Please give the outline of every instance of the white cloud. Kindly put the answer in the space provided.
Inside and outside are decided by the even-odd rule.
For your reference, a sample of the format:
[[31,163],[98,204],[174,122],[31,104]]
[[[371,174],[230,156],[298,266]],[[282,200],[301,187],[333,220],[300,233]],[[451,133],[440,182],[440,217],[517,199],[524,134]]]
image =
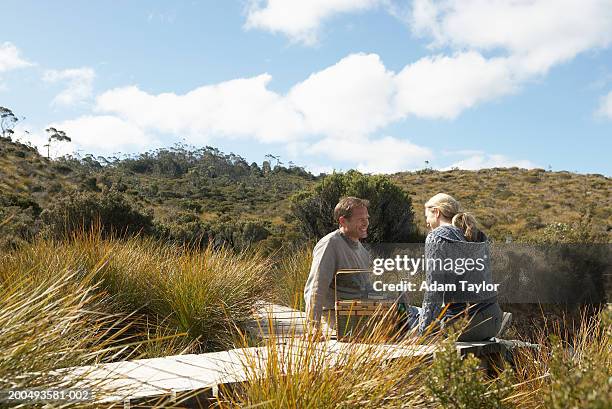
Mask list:
[[405,140],[388,136],[379,139],[363,138],[325,138],[312,145],[307,151],[311,154],[322,154],[334,160],[346,163],[360,171],[370,173],[392,173],[422,167],[425,160],[430,160],[434,156],[429,149],[411,143]]
[[395,92],[394,73],[387,71],[377,54],[355,54],[344,58],[334,65],[311,75],[308,79],[294,86],[288,94],[288,101],[304,118],[306,127],[313,133],[338,136],[347,135],[367,135],[392,121],[395,115],[392,98]]
[[[199,145],[208,143],[215,138],[243,138],[265,143],[283,143],[292,159],[310,156],[320,162],[321,157],[337,161],[366,172],[379,173],[421,168],[425,161],[434,158],[431,150],[402,139],[390,137],[376,138],[374,134],[390,124],[410,115],[428,118],[453,118],[476,104],[515,91],[520,81],[513,77],[504,58],[488,59],[473,51],[447,56],[426,57],[406,66],[397,74],[387,69],[376,54],[353,54],[297,83],[284,95],[268,89],[272,77],[268,74],[202,86],[183,94],[168,93],[152,94],[133,86],[109,90],[96,98],[95,111],[101,116],[80,118],[57,126],[87,136],[78,143],[89,149],[112,151],[124,150],[130,146],[151,146],[154,140],[151,135],[172,135],[185,138],[187,143]],[[528,161],[513,161],[502,156],[471,151],[460,154],[464,159],[451,166],[475,168],[497,166],[533,166]],[[91,135],[87,133],[88,129],[96,129]]]
[[270,75],[263,74],[256,77],[232,80],[213,85],[199,87],[183,95],[168,93],[153,95],[147,93],[134,86],[107,91],[98,97],[96,109],[100,112],[114,113],[144,129],[184,136],[197,143],[206,142],[210,136],[228,136],[233,137],[252,136],[263,142],[287,141],[297,137],[304,131],[304,125],[301,116],[279,95],[267,89],[267,85],[271,79]]
[[[349,56],[335,65],[313,75],[302,83],[295,86],[290,98],[307,119],[314,132],[327,132],[338,125],[343,114],[350,115],[367,106],[357,99],[371,96],[373,101],[385,101],[367,115],[369,128],[373,129],[410,114],[426,118],[454,118],[475,105],[518,91],[525,82],[545,73],[552,67],[575,58],[578,54],[595,49],[608,47],[612,42],[612,8],[609,0],[414,0],[408,19],[399,3],[391,0],[322,0],[310,1],[288,0],[270,0],[249,2],[246,27],[281,32],[295,40],[310,43],[314,42],[322,21],[338,13],[367,10],[380,6],[396,17],[408,20],[414,34],[432,39],[431,48],[449,47],[452,54],[428,56],[409,64],[396,76],[386,70],[376,56]],[[392,92],[398,92],[393,114],[389,112],[392,104],[387,100]],[[347,95],[356,97],[343,110],[339,108]],[[368,62],[361,70],[355,69],[361,62]],[[328,108],[339,116],[325,115]],[[328,97],[315,102],[315,98],[324,94]],[[388,84],[394,77],[396,86]],[[347,133],[355,130],[345,129]]]
[[105,115],[97,116],[86,115],[70,120],[50,123],[42,129],[34,129],[26,123],[20,123],[14,128],[16,140],[30,143],[37,148],[42,155],[47,156],[48,135],[45,129],[52,127],[65,132],[67,136],[71,138],[71,142],[63,141],[52,141],[49,151],[51,158],[79,152],[108,155],[120,152],[140,152],[154,148],[159,147],[161,144],[155,135],[146,133],[138,127],[117,117]]
[[21,58],[20,53],[16,46],[9,42],[5,42],[0,45],[0,73],[5,72],[16,69],[32,66],[33,64]]
[[347,137],[366,136],[408,115],[430,118],[453,118],[476,103],[512,92],[516,87],[515,82],[502,60],[485,60],[479,53],[471,52],[448,57],[424,58],[406,67],[398,74],[388,71],[377,54],[355,54],[347,56],[334,65],[313,74],[303,81],[293,86],[285,96],[267,89],[272,76],[265,74],[199,87],[183,95],[172,93],[150,94],[134,86],[109,90],[96,98],[96,112],[116,115],[142,129],[188,137],[194,143],[207,143],[211,137],[252,137],[261,142],[293,142],[318,136]]
[[68,106],[83,102],[92,96],[92,86],[95,76],[95,72],[92,68],[84,67],[83,68],[59,70],[46,70],[43,76],[44,82],[55,83],[65,81],[68,83],[66,88],[53,99],[52,104],[57,105],[64,105]]
[[327,165],[312,164],[307,166],[306,165],[305,169],[314,175],[318,175],[322,173],[329,174],[333,173],[335,169],[334,167]]
[[502,49],[515,60],[515,66],[524,75],[543,74],[554,65],[570,60],[580,53],[595,48],[610,46],[612,39],[612,8],[609,0],[415,0],[413,4],[412,29],[417,35],[430,36],[433,40],[431,47],[448,46],[458,50],[469,49],[487,51]]
[[[9,42],[5,42],[0,44],[0,74],[10,71],[35,65],[23,59],[20,55],[20,53],[16,46]],[[2,82],[2,78],[0,75],[0,92],[7,89],[7,85]]]
[[72,149],[81,148],[87,152],[92,152],[104,154],[110,154],[116,152],[140,151],[149,149],[158,144],[155,138],[135,125],[113,116],[105,115],[99,116],[82,116],[78,118],[61,122],[53,123],[48,125],[64,131],[72,139],[72,143],[67,145],[72,145]]
[[322,22],[335,14],[361,11],[369,9],[385,2],[382,0],[268,0],[264,1],[258,0],[249,0],[247,10],[247,20],[245,24],[246,29],[256,28],[285,34],[293,40],[309,45],[316,43],[319,29]]
[[483,152],[480,152],[456,162],[449,166],[440,170],[449,170],[453,168],[457,168],[467,170],[476,170],[485,168],[504,167],[515,167],[531,169],[537,167],[535,164],[528,160],[515,160],[500,154],[487,154]]
[[420,117],[431,118],[455,118],[464,110],[473,106],[477,103],[495,98],[515,91],[517,87],[517,82],[512,73],[507,59],[501,58],[485,59],[478,53],[473,51],[457,54],[451,57],[443,56],[425,57],[407,66],[396,76],[397,90],[397,111],[402,115],[412,114]]
[[600,106],[597,112],[596,113],[597,115],[608,119],[612,119],[612,92],[611,90],[608,94],[602,97],[600,102]]

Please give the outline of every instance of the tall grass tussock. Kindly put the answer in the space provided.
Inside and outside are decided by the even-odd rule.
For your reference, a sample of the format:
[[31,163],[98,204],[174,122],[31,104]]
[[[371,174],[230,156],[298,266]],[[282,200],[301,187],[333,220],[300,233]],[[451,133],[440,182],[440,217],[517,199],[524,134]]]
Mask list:
[[96,232],[79,235],[68,241],[39,240],[14,252],[9,253],[0,259],[0,268],[27,273],[34,281],[56,276],[58,271],[71,271],[75,273],[75,280],[97,285],[113,301],[108,304],[109,313],[130,313],[136,312],[154,322],[188,334],[187,341],[196,341],[199,352],[228,347],[232,340],[233,328],[250,318],[251,309],[255,301],[261,298],[266,288],[271,262],[259,253],[234,253],[224,248],[215,250],[210,247],[200,250],[183,246],[168,245],[152,239],[131,238],[123,240],[115,239],[102,239]]

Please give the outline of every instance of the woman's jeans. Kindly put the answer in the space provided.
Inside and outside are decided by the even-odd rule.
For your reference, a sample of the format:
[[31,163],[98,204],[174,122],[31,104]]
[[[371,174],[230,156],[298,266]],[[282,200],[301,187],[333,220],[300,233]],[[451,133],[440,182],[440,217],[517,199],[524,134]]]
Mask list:
[[501,327],[503,314],[497,302],[495,302],[479,310],[472,316],[468,325],[462,332],[457,341],[483,341],[496,336]]
[[[495,337],[501,327],[502,319],[503,314],[497,302],[495,302],[477,311],[470,319],[469,323],[459,336],[458,341],[470,342],[487,340],[490,338]],[[419,326],[419,319],[423,309],[412,305],[402,304],[402,307],[406,315],[402,326],[407,330],[409,330]],[[442,318],[442,326],[446,326],[451,323],[447,318]]]

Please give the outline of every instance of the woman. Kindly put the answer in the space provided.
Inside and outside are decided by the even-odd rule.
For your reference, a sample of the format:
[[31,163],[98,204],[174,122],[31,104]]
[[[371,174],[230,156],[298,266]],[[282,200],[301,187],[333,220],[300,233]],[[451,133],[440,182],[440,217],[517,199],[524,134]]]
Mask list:
[[[425,249],[426,265],[426,280],[429,288],[425,293],[422,309],[419,313],[419,333],[425,333],[430,325],[439,317],[444,326],[466,312],[470,320],[468,325],[459,337],[459,341],[481,341],[495,336],[501,327],[502,313],[497,301],[496,291],[462,291],[461,281],[475,283],[484,281],[492,284],[489,249],[486,236],[477,228],[475,219],[471,214],[461,212],[459,203],[450,195],[439,192],[425,203],[425,212],[426,222],[430,231],[426,239]],[[434,260],[450,260],[454,260],[453,269],[443,268]],[[443,290],[430,289],[432,284],[454,284],[455,292],[445,285]],[[467,271],[466,260],[472,259],[472,269]]]

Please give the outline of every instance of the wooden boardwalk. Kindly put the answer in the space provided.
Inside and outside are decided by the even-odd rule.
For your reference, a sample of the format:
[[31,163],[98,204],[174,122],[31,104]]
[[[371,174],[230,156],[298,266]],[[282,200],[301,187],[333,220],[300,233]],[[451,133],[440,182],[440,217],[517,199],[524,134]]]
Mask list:
[[[146,401],[149,406],[153,402],[180,402],[186,395],[191,397],[178,406],[199,407],[206,407],[218,393],[220,387],[243,382],[250,378],[245,362],[256,362],[255,368],[266,365],[270,348],[264,347],[251,347],[219,352],[200,354],[190,354],[129,361],[66,369],[62,371],[67,380],[82,379],[80,386],[92,388],[98,403],[106,406],[127,408],[141,404]],[[269,337],[272,331],[283,336],[277,336],[279,341],[276,353],[284,355],[281,361],[287,361],[289,355],[295,357],[300,356],[303,344],[291,337],[304,333],[305,314],[286,307],[267,304],[260,304],[255,312],[254,322],[249,326],[249,331],[259,338]],[[433,356],[436,347],[424,345],[401,346],[389,344],[368,345],[331,340],[316,343],[317,353],[325,354],[325,361],[332,365],[355,348],[364,348],[378,356],[390,360],[402,357],[426,357]],[[484,355],[503,351],[503,346],[495,342],[480,342],[478,343],[457,343],[457,350],[463,355],[469,353]]]
[[269,339],[272,333],[275,338],[282,340],[295,336],[302,336],[306,330],[306,313],[288,307],[270,303],[260,302],[255,308],[253,315],[253,320],[247,324],[246,329],[251,336],[257,339]]

